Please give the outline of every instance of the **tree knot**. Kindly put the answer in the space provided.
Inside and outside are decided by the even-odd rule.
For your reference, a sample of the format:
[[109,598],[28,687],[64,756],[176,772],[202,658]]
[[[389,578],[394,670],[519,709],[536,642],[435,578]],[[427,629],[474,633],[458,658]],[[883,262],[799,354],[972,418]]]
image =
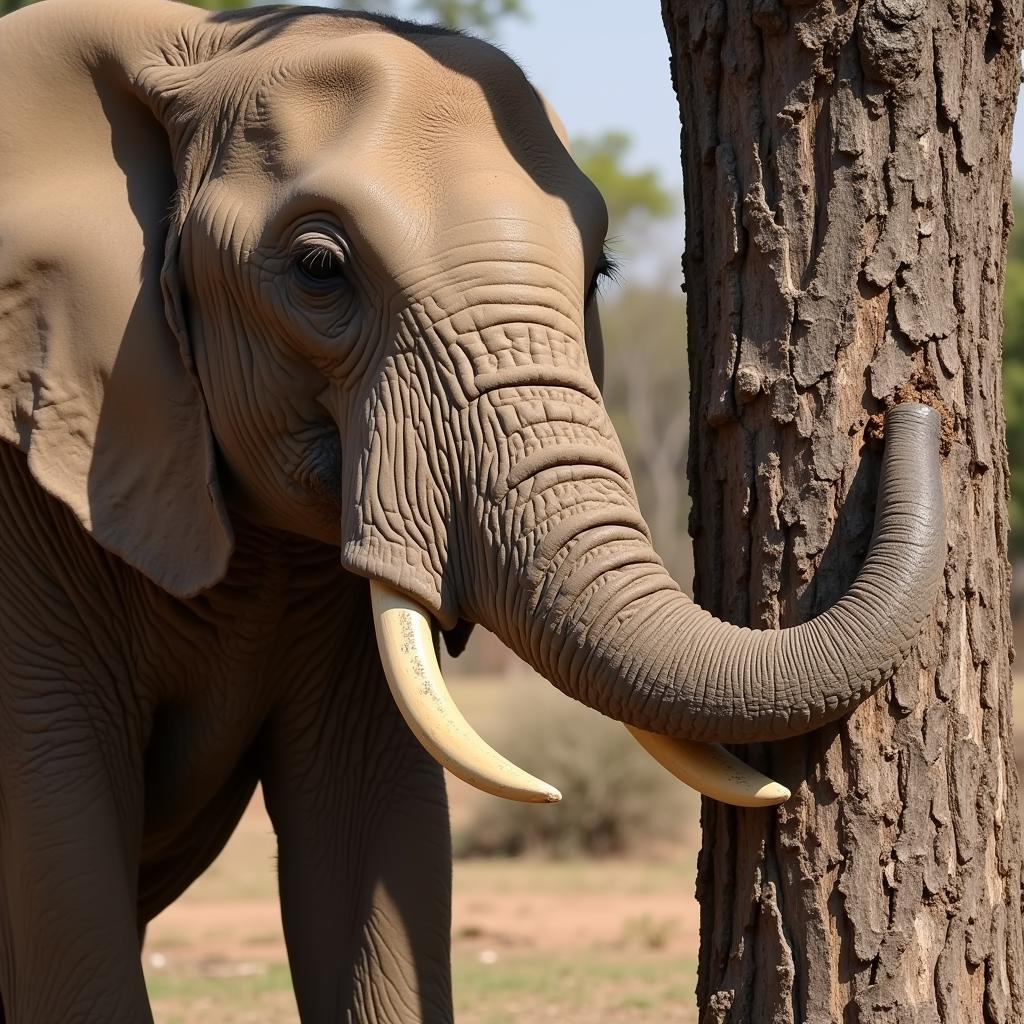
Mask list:
[[926,6],[925,0],[869,0],[861,9],[857,22],[858,44],[864,67],[872,77],[890,88],[894,88],[917,77],[921,69],[927,32],[923,17]]

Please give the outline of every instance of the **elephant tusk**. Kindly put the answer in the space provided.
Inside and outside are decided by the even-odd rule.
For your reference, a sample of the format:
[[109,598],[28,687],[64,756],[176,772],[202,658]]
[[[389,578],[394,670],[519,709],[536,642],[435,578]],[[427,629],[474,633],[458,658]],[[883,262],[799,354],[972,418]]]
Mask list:
[[765,776],[717,744],[710,744],[661,735],[627,725],[628,730],[646,751],[675,777],[699,792],[723,803],[744,807],[766,807],[780,804],[792,797],[789,789]]
[[370,588],[374,623],[381,660],[390,689],[403,718],[427,751],[455,776],[478,789],[493,795],[523,802],[547,803],[560,801],[561,795],[558,790],[518,768],[488,745],[464,718],[449,694],[437,660],[429,615],[414,601],[379,581],[370,580]]

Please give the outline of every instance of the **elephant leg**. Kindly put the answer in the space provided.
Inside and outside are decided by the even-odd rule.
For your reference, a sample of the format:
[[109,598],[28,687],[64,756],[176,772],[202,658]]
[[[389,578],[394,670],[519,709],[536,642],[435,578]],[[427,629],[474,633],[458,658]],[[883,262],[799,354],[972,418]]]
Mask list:
[[[452,1020],[450,968],[451,856],[447,802],[441,770],[413,737],[393,704],[373,649],[363,672],[326,687],[317,699],[296,701],[276,714],[268,730],[268,761],[264,781],[267,804],[278,836],[282,917],[302,1024],[327,1024],[342,1020],[380,1024],[443,1024]],[[366,633],[372,649],[372,627],[367,620]]]
[[0,673],[0,809],[4,826],[0,834],[0,975],[8,1024],[58,1021],[75,1024],[152,1024],[138,947],[135,901],[138,844],[141,827],[141,767],[128,751],[124,734],[118,736],[116,720],[97,712],[97,687],[38,679],[14,681]]

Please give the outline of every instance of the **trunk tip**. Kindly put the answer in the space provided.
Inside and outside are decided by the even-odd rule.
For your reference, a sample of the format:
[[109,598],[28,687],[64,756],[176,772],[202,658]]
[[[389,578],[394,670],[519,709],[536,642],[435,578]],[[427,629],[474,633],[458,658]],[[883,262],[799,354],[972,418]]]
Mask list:
[[893,423],[907,423],[916,422],[927,423],[937,429],[941,426],[942,417],[938,409],[930,405],[915,401],[899,402],[889,409],[887,415],[888,420]]

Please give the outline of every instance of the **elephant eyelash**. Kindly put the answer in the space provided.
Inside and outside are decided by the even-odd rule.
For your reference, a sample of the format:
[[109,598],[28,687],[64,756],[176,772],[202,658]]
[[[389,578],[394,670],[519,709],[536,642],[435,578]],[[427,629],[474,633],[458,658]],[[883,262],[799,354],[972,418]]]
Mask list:
[[318,283],[325,283],[336,282],[343,278],[343,264],[339,255],[333,250],[325,246],[312,245],[305,248],[301,253],[297,262],[299,267],[307,277]]
[[600,290],[603,283],[607,281],[616,282],[620,279],[620,264],[610,250],[608,243],[604,244],[596,265],[593,277],[587,292],[586,301],[587,306]]

